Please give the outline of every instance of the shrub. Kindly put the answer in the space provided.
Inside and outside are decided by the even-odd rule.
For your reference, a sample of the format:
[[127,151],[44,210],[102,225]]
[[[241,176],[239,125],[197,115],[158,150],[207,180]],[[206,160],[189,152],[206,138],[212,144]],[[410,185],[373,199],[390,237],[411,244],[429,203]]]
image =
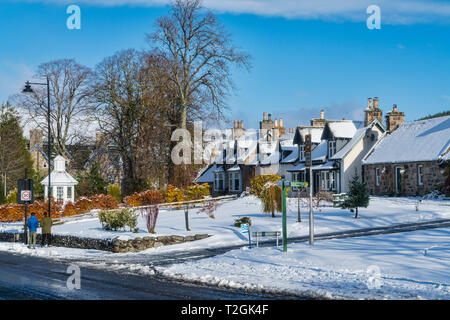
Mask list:
[[157,219],[159,212],[159,207],[157,206],[151,206],[153,207],[146,208],[145,211],[145,216],[147,229],[149,233],[155,233],[155,228]]
[[264,186],[259,197],[263,204],[263,211],[267,213],[272,213],[272,217],[275,217],[275,211],[280,212],[282,211],[282,192],[281,187],[276,184],[272,182],[267,182]]
[[17,203],[17,200],[18,192],[17,188],[14,189],[9,191],[9,192],[6,198],[6,202],[9,203]]
[[210,190],[209,185],[206,183],[201,185],[197,184],[192,185],[187,188],[185,198],[188,200],[195,200],[202,199],[206,196],[210,195]]
[[167,189],[164,195],[164,197],[165,201],[169,203],[172,202],[182,202],[184,199],[184,195],[181,189],[178,188],[171,185],[168,185]]
[[158,204],[162,202],[163,201],[163,197],[161,192],[157,190],[148,190],[146,191],[133,193],[133,194],[123,199],[126,204],[131,207],[135,207],[142,206]]
[[210,218],[215,219],[214,213],[219,206],[220,205],[218,201],[209,201],[205,202],[199,212],[206,213]]
[[124,229],[127,225],[133,233],[138,231],[137,224],[137,214],[133,213],[130,209],[124,208],[124,209],[108,211],[101,211],[98,216],[101,223],[103,229],[116,231],[120,229]]
[[281,180],[281,176],[277,175],[260,175],[250,180],[250,193],[258,197],[259,198],[261,198],[261,194],[263,190],[264,186],[267,182],[271,182],[276,183]]
[[107,194],[115,198],[119,203],[123,201],[122,200],[121,191],[119,186],[115,184],[109,184],[107,190]]
[[250,227],[252,225],[250,217],[242,217],[242,218],[235,220],[234,226],[237,227],[241,227],[242,224],[249,224]]

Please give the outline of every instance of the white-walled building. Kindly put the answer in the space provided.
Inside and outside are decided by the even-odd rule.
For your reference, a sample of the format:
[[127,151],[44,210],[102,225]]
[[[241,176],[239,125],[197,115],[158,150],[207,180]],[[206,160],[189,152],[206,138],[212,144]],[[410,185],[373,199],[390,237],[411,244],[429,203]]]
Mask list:
[[[70,202],[74,202],[75,198],[75,187],[78,183],[66,170],[66,159],[59,155],[54,159],[54,169],[51,173],[50,177],[51,189],[52,187],[51,193],[53,198],[57,201]],[[48,175],[44,180],[40,183],[45,186],[45,198],[48,199]]]

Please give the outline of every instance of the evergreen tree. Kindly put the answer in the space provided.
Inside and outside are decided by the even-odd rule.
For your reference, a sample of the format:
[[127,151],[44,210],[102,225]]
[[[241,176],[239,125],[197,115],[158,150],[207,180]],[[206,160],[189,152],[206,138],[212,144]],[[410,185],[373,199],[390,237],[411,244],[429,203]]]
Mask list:
[[350,189],[347,194],[347,198],[341,206],[343,209],[347,208],[351,209],[355,209],[355,218],[359,217],[358,216],[358,208],[361,207],[367,208],[369,204],[369,194],[368,189],[366,184],[361,183],[356,169],[355,168],[355,173],[350,183]]

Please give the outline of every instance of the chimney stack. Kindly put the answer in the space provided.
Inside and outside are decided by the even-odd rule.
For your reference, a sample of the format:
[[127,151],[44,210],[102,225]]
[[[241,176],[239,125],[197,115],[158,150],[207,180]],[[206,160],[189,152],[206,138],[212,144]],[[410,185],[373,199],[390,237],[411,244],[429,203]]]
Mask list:
[[234,129],[238,128],[237,127],[237,120],[234,120]]
[[386,128],[389,133],[391,133],[397,129],[400,125],[404,123],[404,112],[399,112],[397,109],[397,105],[394,104],[393,107],[392,111],[387,113],[385,117],[386,121]]
[[243,119],[242,121],[241,119],[240,124],[240,128],[243,129],[244,129]]
[[271,121],[271,114],[268,114],[268,120]]
[[264,121],[267,120],[267,112],[263,112],[263,119]]
[[320,119],[323,120],[324,118],[324,112],[323,108],[320,112]]

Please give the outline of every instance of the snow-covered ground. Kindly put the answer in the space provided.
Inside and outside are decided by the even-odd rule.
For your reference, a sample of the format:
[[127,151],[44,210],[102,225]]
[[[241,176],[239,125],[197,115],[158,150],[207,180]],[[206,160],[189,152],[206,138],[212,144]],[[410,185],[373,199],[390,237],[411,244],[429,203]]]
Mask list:
[[[366,237],[316,241],[314,247],[307,244],[289,244],[288,253],[282,252],[282,247],[243,249],[232,251],[217,257],[161,268],[157,270],[169,276],[240,288],[283,290],[304,295],[337,298],[401,298],[450,299],[450,228],[428,230]],[[101,251],[64,248],[41,248],[30,250],[20,243],[0,243],[0,250],[54,259],[79,259],[96,264],[98,260],[111,261],[126,256],[128,262],[140,256],[248,243],[247,235],[241,234],[240,229],[233,226],[235,220],[244,216],[252,218],[252,230],[269,231],[281,230],[281,213],[275,218],[261,212],[260,201],[253,197],[245,197],[223,203],[215,213],[215,220],[196,210],[190,210],[190,232],[185,231],[184,212],[180,210],[161,211],[156,227],[157,235],[184,235],[207,233],[214,236],[202,240],[150,249],[136,253],[122,253],[116,254]],[[315,212],[315,234],[328,232],[424,221],[450,217],[450,202],[442,200],[423,200],[416,212],[417,198],[404,198],[372,197],[369,207],[360,209],[359,218],[355,220],[352,212],[327,205]],[[115,232],[102,230],[98,219],[90,217],[82,220],[69,222],[53,228],[54,233],[100,238],[149,236],[146,230],[144,219],[139,219],[139,234],[123,231]],[[306,207],[302,206],[302,223],[297,223],[297,199],[288,199],[288,237],[308,235],[308,216]],[[151,275],[155,271],[149,266],[145,265],[117,263],[116,270],[133,271]],[[21,230],[20,224],[1,224],[0,231]],[[115,268],[109,264],[108,268]]]
[[[123,239],[147,236],[207,234],[214,235],[207,240],[208,246],[223,246],[243,244],[248,241],[247,236],[241,234],[239,228],[234,227],[234,220],[246,216],[252,219],[252,231],[281,231],[281,214],[277,213],[276,219],[262,212],[260,201],[253,196],[249,196],[226,202],[221,205],[215,213],[215,219],[210,218],[198,209],[192,209],[189,213],[189,223],[191,231],[185,231],[184,210],[161,210],[156,227],[157,234],[152,235],[147,232],[144,218],[140,217],[138,221],[139,233],[134,233],[127,231],[109,231],[103,230],[97,217],[89,217],[83,220],[69,221],[52,229],[53,234],[69,235],[96,238],[114,238],[118,236]],[[354,219],[354,213],[327,205],[314,212],[315,233],[322,233],[362,228],[386,226],[400,223],[415,222],[444,218],[450,218],[450,201],[436,200],[423,200],[418,211],[414,210],[417,200],[413,198],[402,198],[372,197],[369,207],[360,209],[358,219]],[[302,222],[297,224],[297,199],[288,199],[288,237],[308,235],[309,231],[308,220],[308,209],[304,204],[301,209]],[[21,223],[7,224],[0,224],[0,231],[18,230],[22,228]],[[205,242],[200,243],[204,246]]]
[[357,238],[318,241],[312,246],[306,243],[289,245],[288,252],[283,252],[281,247],[271,247],[234,250],[222,255],[193,262],[189,262],[158,269],[168,276],[241,288],[257,286],[272,290],[280,290],[310,296],[333,298],[378,299],[450,299],[450,228],[445,228]]

